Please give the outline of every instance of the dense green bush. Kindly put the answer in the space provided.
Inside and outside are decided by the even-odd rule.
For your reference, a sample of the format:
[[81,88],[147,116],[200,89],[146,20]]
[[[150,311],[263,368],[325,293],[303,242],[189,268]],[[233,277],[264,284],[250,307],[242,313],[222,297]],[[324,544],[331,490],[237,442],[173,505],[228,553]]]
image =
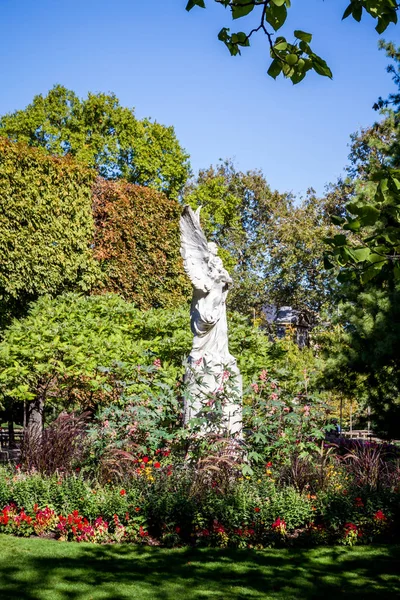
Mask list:
[[[4,394],[20,400],[32,400],[41,390],[45,400],[62,407],[93,407],[119,401],[123,394],[141,392],[157,379],[174,386],[184,372],[184,360],[190,351],[192,336],[190,331],[188,307],[167,310],[155,309],[142,312],[116,295],[86,297],[71,294],[55,298],[43,297],[33,305],[27,317],[12,324],[4,333],[4,338],[0,345],[1,387]],[[262,332],[248,324],[246,319],[237,314],[232,314],[230,319],[231,349],[237,355],[246,385],[260,368],[271,364],[271,344]],[[139,366],[151,366],[158,359],[162,368],[153,367],[150,379],[146,380],[146,370],[140,371]]]
[[22,143],[13,143],[0,136],[0,328],[13,316],[23,314],[29,302],[44,294],[55,295],[71,289],[89,290],[98,276],[98,268],[93,258],[90,246],[93,240],[94,229],[91,205],[91,189],[96,172],[77,163],[70,158],[57,158],[47,155],[43,150],[30,148]]

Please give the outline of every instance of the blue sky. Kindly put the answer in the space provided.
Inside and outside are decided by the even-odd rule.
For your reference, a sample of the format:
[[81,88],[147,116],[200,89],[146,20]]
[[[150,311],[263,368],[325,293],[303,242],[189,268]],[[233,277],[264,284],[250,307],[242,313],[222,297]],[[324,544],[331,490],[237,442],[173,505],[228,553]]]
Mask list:
[[[194,171],[228,157],[232,158],[240,170],[261,168],[272,188],[301,195],[311,186],[322,194],[325,185],[339,176],[347,162],[349,135],[360,127],[370,125],[377,117],[371,106],[379,96],[385,97],[394,87],[385,69],[388,59],[377,48],[378,38],[373,22],[368,16],[359,24],[351,20],[341,21],[341,16],[348,2],[340,0],[293,0],[286,29],[290,34],[295,28],[314,33],[312,49],[326,59],[334,74],[333,81],[312,74],[296,87],[286,80],[274,81],[266,75],[269,62],[266,40],[260,35],[241,57],[231,57],[223,44],[217,40],[217,33],[223,25],[245,30],[246,20],[232,22],[230,13],[210,0],[206,10],[194,8],[189,14],[185,10],[186,0],[0,0],[1,23],[0,52],[2,79],[0,98],[0,114],[24,108],[38,92],[44,94],[56,83],[62,84],[84,97],[88,91],[113,91],[125,106],[134,107],[138,117],[150,117],[162,123],[174,126],[179,140],[189,153]],[[391,25],[383,36],[400,44],[400,28]]]

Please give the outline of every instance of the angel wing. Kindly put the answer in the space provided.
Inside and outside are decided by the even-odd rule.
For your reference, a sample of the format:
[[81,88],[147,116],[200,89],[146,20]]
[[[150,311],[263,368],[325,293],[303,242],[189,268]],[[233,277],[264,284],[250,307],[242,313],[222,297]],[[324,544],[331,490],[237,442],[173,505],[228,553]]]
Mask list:
[[183,210],[180,220],[181,242],[181,253],[184,263],[185,270],[195,288],[206,292],[210,291],[213,286],[213,281],[209,274],[208,264],[210,253],[205,236],[200,224],[200,207],[194,212],[190,206],[186,205]]

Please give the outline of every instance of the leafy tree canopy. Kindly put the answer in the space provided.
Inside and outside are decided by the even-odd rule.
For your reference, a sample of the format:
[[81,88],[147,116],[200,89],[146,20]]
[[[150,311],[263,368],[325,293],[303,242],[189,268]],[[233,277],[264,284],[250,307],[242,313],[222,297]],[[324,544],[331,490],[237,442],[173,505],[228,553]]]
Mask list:
[[86,167],[77,164],[71,157],[63,158],[50,157],[41,149],[28,148],[24,143],[14,144],[0,136],[0,325],[4,325],[10,317],[24,312],[28,304],[42,294],[54,295],[72,289],[89,290],[100,275],[90,248],[94,232],[91,204],[91,190],[95,173]]
[[[219,4],[230,9],[233,20],[235,21],[251,14],[255,19],[252,23],[254,27],[248,27],[247,32],[241,31],[231,32],[230,28],[223,27],[217,36],[227,47],[232,56],[240,54],[242,48],[250,46],[250,41],[253,35],[260,31],[266,35],[270,56],[272,60],[267,73],[274,79],[281,74],[285,77],[290,78],[294,84],[298,83],[304,78],[308,71],[313,70],[321,76],[332,77],[332,73],[325,61],[311,50],[312,34],[298,29],[293,32],[290,42],[284,35],[274,36],[275,32],[280,32],[285,25],[292,0],[213,0]],[[351,0],[341,19],[351,17],[359,22],[365,12],[377,21],[376,30],[379,34],[383,33],[390,23],[397,23],[397,13],[399,6],[396,0]],[[189,11],[196,7],[206,8],[206,0],[189,0],[185,9]]]
[[46,96],[40,95],[35,96],[32,103],[22,110],[0,117],[0,135],[8,138],[13,141],[23,141],[31,146],[44,148],[52,154],[60,156],[69,155],[75,157],[78,162],[97,167],[99,174],[107,178],[123,177],[131,182],[152,187],[176,198],[185,183],[190,171],[187,153],[181,147],[175,135],[173,127],[166,127],[149,119],[139,120],[135,118],[133,110],[122,106],[115,94],[89,93],[87,99],[81,99],[72,91],[60,85],[55,85]]
[[[353,196],[343,215],[332,217],[341,230],[327,240],[329,247],[325,254],[325,267],[337,271],[342,301],[341,311],[344,328],[343,339],[333,351],[328,368],[328,377],[333,381],[339,377],[341,386],[343,373],[353,374],[353,378],[362,375],[362,387],[374,409],[374,419],[377,429],[390,437],[397,437],[400,414],[400,362],[398,349],[400,341],[400,177],[398,154],[398,121],[399,107],[395,95],[391,95],[386,106],[392,103],[390,122],[385,121],[367,135],[357,147],[355,163],[359,179],[355,181]],[[387,50],[399,65],[400,53],[387,44]],[[398,86],[397,69],[393,66],[394,79]]]
[[[131,391],[137,393],[147,389],[140,377],[141,367],[152,366],[156,358],[161,361],[161,369],[152,369],[167,383],[172,385],[183,375],[185,358],[190,351],[192,340],[188,307],[142,311],[115,295],[107,295],[86,297],[71,293],[54,298],[43,296],[31,306],[29,313],[24,319],[16,320],[5,330],[3,339],[0,343],[0,389],[3,396],[31,402],[40,394],[44,403],[49,401],[63,407],[81,406],[88,407],[100,403],[117,402],[122,392]],[[271,344],[266,336],[256,327],[249,325],[247,319],[237,313],[229,314],[231,350],[238,357],[246,385],[250,383],[252,377],[262,369],[271,366]]]
[[310,192],[302,202],[297,204],[290,194],[280,194],[270,189],[262,173],[258,171],[238,172],[229,160],[199,173],[198,179],[186,187],[185,200],[194,207],[202,206],[202,222],[207,235],[221,247],[220,255],[233,276],[235,285],[228,299],[231,307],[248,314],[254,310],[259,311],[267,304],[286,305],[318,311],[328,300],[332,277],[322,269],[323,239],[334,230],[329,217],[330,205]]

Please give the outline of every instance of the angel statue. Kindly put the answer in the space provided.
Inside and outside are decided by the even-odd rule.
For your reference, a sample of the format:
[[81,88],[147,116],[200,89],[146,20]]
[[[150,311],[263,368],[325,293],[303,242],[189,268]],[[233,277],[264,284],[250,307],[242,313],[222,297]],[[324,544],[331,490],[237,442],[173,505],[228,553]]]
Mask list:
[[235,358],[230,354],[228,347],[228,334],[226,312],[226,299],[232,280],[223,266],[221,258],[217,256],[218,249],[216,244],[212,242],[208,244],[200,223],[200,207],[195,213],[189,206],[185,206],[180,219],[181,243],[181,254],[183,258],[185,270],[193,286],[193,295],[191,307],[191,329],[194,336],[192,349],[188,358],[185,379],[188,392],[184,407],[184,421],[186,425],[193,418],[202,416],[205,407],[208,407],[207,415],[211,413],[209,409],[217,397],[222,401],[222,429],[230,435],[241,434],[242,422],[241,416],[242,380]]

